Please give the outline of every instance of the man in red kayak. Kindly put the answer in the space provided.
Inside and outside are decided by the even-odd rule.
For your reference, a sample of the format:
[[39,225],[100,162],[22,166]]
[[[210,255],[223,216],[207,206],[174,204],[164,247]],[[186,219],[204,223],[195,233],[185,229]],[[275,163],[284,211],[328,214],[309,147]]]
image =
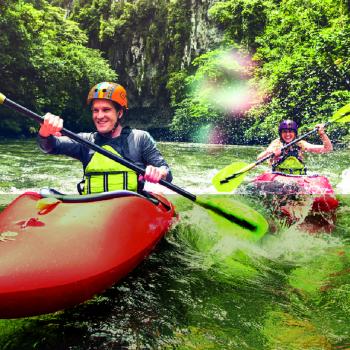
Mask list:
[[291,142],[298,136],[298,126],[296,122],[291,120],[283,120],[280,124],[278,130],[280,137],[271,142],[267,149],[258,155],[258,160],[271,154],[275,154],[274,155],[270,162],[273,172],[279,172],[288,174],[301,175],[306,174],[306,168],[303,161],[303,152],[320,153],[327,153],[332,151],[333,147],[331,142],[324,130],[324,124],[317,124],[318,133],[323,143],[322,145],[311,144],[303,140],[302,140],[282,151],[281,150],[282,147]]
[[128,104],[126,91],[121,85],[110,82],[103,82],[94,86],[90,91],[87,98],[87,103],[91,108],[93,121],[97,131],[90,133],[80,133],[79,136],[102,147],[111,152],[128,160],[145,169],[144,177],[140,179],[134,171],[104,156],[65,136],[61,136],[60,132],[63,127],[63,119],[48,112],[44,118],[44,122],[41,126],[38,137],[40,147],[43,152],[51,154],[62,154],[72,157],[81,161],[84,169],[84,178],[77,188],[81,194],[95,193],[118,190],[127,190],[136,191],[142,188],[144,181],[158,183],[160,179],[173,180],[169,167],[160,152],[157,148],[155,142],[148,132],[127,127],[123,127],[120,122],[128,108]]

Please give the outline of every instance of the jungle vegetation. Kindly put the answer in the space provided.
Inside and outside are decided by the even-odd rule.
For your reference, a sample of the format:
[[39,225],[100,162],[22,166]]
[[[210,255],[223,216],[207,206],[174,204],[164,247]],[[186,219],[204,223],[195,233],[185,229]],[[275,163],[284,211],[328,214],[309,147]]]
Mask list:
[[[88,88],[98,81],[121,79],[130,91],[132,110],[142,114],[143,109],[153,114],[153,124],[163,112],[167,115],[166,125],[174,139],[186,141],[203,141],[195,135],[194,130],[204,130],[216,136],[206,139],[212,142],[253,144],[266,143],[276,135],[276,125],[284,118],[295,119],[301,126],[301,132],[308,130],[317,123],[328,120],[332,113],[350,101],[349,51],[350,39],[349,1],[341,0],[231,0],[200,2],[210,4],[207,14],[212,27],[217,29],[217,35],[204,45],[188,53],[188,48],[194,38],[189,25],[194,12],[199,10],[188,0],[118,0],[51,0],[0,0],[0,91],[28,107],[42,113],[48,110],[63,115],[69,127],[80,130],[89,125],[90,115],[84,104]],[[35,126],[1,107],[0,112],[0,130],[3,135],[25,135],[36,130]],[[346,145],[350,140],[350,128],[344,124],[328,127],[333,140]],[[135,56],[139,47],[142,64],[135,64]],[[204,37],[203,28],[195,34]]]

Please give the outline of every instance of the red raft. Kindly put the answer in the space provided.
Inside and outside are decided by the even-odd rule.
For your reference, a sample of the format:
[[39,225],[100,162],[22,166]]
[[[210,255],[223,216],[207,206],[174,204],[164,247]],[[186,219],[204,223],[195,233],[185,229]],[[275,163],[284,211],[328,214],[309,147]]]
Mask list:
[[73,306],[91,298],[95,294],[105,290],[130,272],[146,257],[171,226],[174,216],[174,208],[170,202],[163,197],[153,195],[148,198],[129,191],[119,191],[95,195],[79,196],[67,196],[51,190],[45,193],[27,192],[15,199],[0,215],[0,318],[18,318],[52,312]]
[[279,206],[280,214],[288,218],[289,223],[294,223],[300,219],[302,210],[301,205],[307,203],[307,212],[302,215],[304,220],[303,224],[311,231],[317,231],[320,229],[329,232],[334,228],[335,217],[335,213],[339,203],[335,196],[334,191],[329,181],[325,176],[315,175],[288,175],[280,173],[275,173],[267,172],[258,176],[254,179],[252,184],[254,191],[264,195],[273,195],[281,205]]

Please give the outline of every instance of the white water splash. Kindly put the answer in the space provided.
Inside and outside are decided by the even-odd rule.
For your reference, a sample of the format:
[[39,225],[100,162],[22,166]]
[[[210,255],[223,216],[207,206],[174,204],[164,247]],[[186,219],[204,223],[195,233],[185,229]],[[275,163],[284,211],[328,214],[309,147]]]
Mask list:
[[267,235],[264,240],[262,247],[264,251],[268,252],[269,258],[273,260],[278,260],[282,259],[285,261],[291,261],[300,263],[312,260],[312,258],[321,254],[319,253],[333,247],[343,246],[340,238],[327,234],[315,235],[311,235],[298,229],[297,225],[291,226],[283,229],[276,235]]
[[350,168],[348,169],[347,169],[342,172],[341,179],[340,183],[338,184],[336,188],[336,192],[340,194],[350,194]]

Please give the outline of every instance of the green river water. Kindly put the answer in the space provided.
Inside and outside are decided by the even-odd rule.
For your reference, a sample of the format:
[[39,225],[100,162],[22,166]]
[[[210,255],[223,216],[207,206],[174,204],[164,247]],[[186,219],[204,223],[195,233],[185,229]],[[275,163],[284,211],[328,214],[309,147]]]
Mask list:
[[[0,349],[107,349],[350,349],[350,196],[338,193],[340,203],[335,229],[332,234],[310,235],[293,226],[289,227],[277,222],[274,234],[269,233],[257,244],[219,235],[215,239],[218,228],[211,222],[207,212],[182,196],[168,195],[176,205],[180,220],[157,247],[154,253],[124,280],[93,299],[74,308],[53,314],[14,320],[0,320]],[[1,210],[19,194],[27,190],[38,190],[42,187],[51,187],[66,193],[74,193],[76,184],[81,178],[81,164],[66,157],[47,156],[39,152],[34,141],[1,141],[0,146],[0,204]],[[173,170],[175,184],[197,194],[216,193],[210,184],[211,177],[226,165],[238,160],[252,162],[262,147],[223,146],[177,143],[160,143],[159,147]],[[338,150],[328,155],[307,156],[308,169],[328,176],[334,188],[342,181],[342,172],[349,167],[350,150]],[[244,194],[244,183],[239,194],[235,196],[273,220],[269,211],[258,199]],[[248,175],[247,181],[267,168],[263,164]]]

